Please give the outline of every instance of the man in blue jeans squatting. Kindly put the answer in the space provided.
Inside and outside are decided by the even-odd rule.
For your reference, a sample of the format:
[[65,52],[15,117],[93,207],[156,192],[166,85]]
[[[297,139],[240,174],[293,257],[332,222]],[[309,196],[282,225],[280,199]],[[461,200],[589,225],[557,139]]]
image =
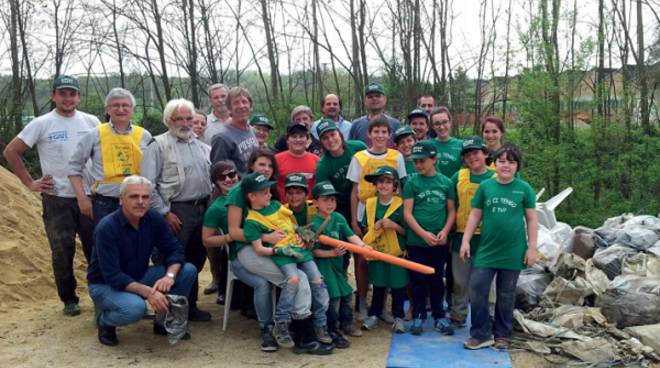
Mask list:
[[[151,193],[151,182],[144,177],[130,176],[121,181],[119,197],[120,207],[102,219],[95,229],[95,243],[88,271],[89,292],[97,310],[98,337],[101,344],[113,346],[118,344],[115,327],[138,322],[146,312],[145,299],[157,314],[168,312],[169,304],[165,294],[188,296],[197,273],[196,268],[185,260],[182,248],[162,215],[150,209]],[[155,246],[164,257],[162,265],[149,267],[149,259]],[[154,334],[167,335],[164,326],[154,323]],[[190,338],[187,332],[183,339]]]

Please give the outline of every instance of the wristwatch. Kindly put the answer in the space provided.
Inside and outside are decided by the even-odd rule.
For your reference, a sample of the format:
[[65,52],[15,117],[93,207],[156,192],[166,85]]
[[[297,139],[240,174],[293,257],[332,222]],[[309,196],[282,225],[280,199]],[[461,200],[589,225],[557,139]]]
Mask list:
[[171,272],[167,272],[166,275],[167,277],[172,279],[174,280],[176,275],[174,274],[176,273]]

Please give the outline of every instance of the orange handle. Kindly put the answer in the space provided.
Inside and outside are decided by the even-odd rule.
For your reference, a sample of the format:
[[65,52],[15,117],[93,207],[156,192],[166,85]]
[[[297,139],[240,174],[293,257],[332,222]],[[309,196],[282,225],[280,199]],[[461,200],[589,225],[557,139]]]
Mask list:
[[419,273],[428,274],[434,274],[435,272],[434,268],[384,253],[354,245],[354,244],[338,240],[324,235],[319,235],[319,242],[328,246],[337,247],[343,246],[348,250],[355,253],[381,261],[399,266]]

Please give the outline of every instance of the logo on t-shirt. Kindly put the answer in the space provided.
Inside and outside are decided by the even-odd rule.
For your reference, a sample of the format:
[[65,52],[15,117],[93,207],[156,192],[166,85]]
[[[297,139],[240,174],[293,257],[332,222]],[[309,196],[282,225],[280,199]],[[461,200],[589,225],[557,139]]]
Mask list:
[[68,140],[68,132],[65,130],[61,131],[57,131],[48,133],[47,140],[50,142],[64,141]]

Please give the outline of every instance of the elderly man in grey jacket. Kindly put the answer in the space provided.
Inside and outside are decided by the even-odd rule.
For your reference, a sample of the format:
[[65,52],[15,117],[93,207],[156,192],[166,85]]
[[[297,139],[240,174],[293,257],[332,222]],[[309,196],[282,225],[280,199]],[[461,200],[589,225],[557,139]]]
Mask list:
[[[153,198],[151,207],[163,216],[183,246],[186,260],[191,263],[201,272],[206,258],[206,252],[201,239],[201,231],[204,215],[212,189],[209,173],[210,164],[200,141],[195,139],[192,129],[194,114],[194,105],[189,101],[182,99],[176,99],[168,102],[164,110],[163,121],[169,131],[155,137],[150,143],[145,151],[141,166],[141,174],[153,183]],[[195,280],[189,298],[189,321],[210,321],[210,314],[197,308],[198,290],[198,280]]]

